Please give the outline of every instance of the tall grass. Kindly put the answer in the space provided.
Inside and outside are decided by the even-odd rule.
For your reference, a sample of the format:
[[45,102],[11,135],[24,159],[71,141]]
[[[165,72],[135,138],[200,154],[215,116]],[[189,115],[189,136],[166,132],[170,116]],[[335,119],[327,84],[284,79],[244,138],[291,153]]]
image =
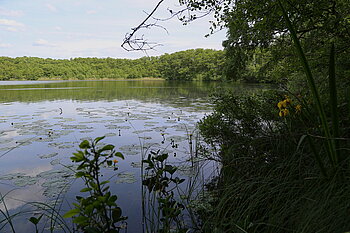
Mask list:
[[[329,68],[329,88],[331,108],[332,122],[332,130],[333,134],[332,136],[331,131],[321,98],[309,65],[308,61],[302,48],[301,43],[287,13],[281,0],[277,0],[281,9],[286,23],[298,54],[305,73],[307,82],[311,91],[314,102],[315,100],[317,112],[321,122],[323,130],[327,145],[327,154],[333,168],[333,176],[340,167],[339,160],[339,144],[336,138],[339,138],[339,128],[337,93],[335,74],[335,53],[334,44],[331,45]],[[315,158],[319,161],[323,162],[322,158]],[[314,156],[319,157],[319,154],[316,153]]]

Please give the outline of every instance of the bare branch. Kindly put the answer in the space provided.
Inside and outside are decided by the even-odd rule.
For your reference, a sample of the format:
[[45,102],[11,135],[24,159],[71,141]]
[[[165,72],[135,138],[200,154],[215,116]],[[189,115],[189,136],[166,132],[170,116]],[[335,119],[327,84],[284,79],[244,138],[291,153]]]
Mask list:
[[[155,13],[161,5],[165,0],[160,0],[157,4],[151,12],[152,13],[146,13],[147,17],[136,27],[131,29],[131,33],[126,34],[121,47],[127,51],[144,51],[151,50],[158,46],[161,46],[161,44],[154,42],[148,42],[144,37],[144,35],[140,36],[137,36],[137,32],[141,31],[143,29],[150,29],[154,27],[160,28],[164,30],[168,33],[167,29],[159,24],[159,22],[167,21],[173,18],[177,18],[184,26],[191,22],[198,19],[205,17],[214,12],[218,10],[218,6],[228,0],[215,0],[215,3],[212,3],[212,6],[204,9],[198,9],[192,5],[191,6],[191,1],[179,1],[180,3],[179,9],[173,10],[167,7],[167,9],[170,14],[170,16],[166,18],[158,18],[154,16]],[[222,29],[222,27],[217,28],[214,21],[210,21],[215,27],[211,27],[211,34]],[[151,20],[155,21],[149,24],[149,22],[147,22]],[[206,37],[210,35],[205,35]]]
[[144,51],[153,49],[158,46],[159,46],[159,44],[155,42],[147,42],[144,38],[144,34],[140,37],[135,37],[136,32],[137,32],[141,29],[145,29],[150,28],[155,26],[167,30],[163,27],[158,25],[156,20],[156,22],[155,23],[147,24],[147,22],[152,16],[164,1],[165,0],[160,0],[150,14],[136,27],[131,29],[133,31],[130,33],[126,33],[125,37],[121,46],[123,48],[127,51],[132,51],[139,50]]

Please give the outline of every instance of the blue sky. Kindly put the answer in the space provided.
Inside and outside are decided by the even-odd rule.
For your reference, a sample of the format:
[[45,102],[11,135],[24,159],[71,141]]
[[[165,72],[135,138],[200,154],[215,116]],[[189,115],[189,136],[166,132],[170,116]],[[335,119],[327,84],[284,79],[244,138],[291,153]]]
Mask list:
[[[86,57],[138,58],[146,55],[141,52],[126,52],[120,46],[125,35],[131,28],[136,26],[146,17],[146,13],[151,11],[158,0],[30,0],[0,0],[0,56],[18,57],[23,56],[59,58]],[[162,44],[156,51],[148,51],[149,55],[154,56],[194,48],[203,48],[222,49],[221,43],[225,38],[225,31],[221,31],[207,38],[203,36],[209,32],[209,16],[184,27],[176,18],[162,23],[162,25],[168,29],[168,33],[158,27],[144,32],[149,41],[155,41]],[[177,9],[178,1],[174,0],[165,0],[162,8],[157,11],[156,16],[160,18],[168,16],[167,8]]]

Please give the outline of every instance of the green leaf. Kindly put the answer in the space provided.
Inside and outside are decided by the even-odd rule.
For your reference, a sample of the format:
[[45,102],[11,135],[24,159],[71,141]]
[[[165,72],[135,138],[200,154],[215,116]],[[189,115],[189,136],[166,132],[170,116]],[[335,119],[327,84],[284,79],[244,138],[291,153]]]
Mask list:
[[116,147],[110,144],[109,145],[105,145],[105,146],[98,150],[98,153],[102,153],[104,151],[112,150]]
[[81,172],[77,172],[75,175],[76,178],[79,178],[84,176],[87,174],[85,172],[79,171]]
[[90,188],[86,187],[88,188],[84,188],[79,191],[81,192],[88,192],[92,190],[92,188]]
[[93,206],[96,208],[97,208],[101,205],[101,201],[100,201],[97,200],[93,202]]
[[78,209],[74,209],[70,210],[63,215],[64,218],[70,218],[80,213],[80,210]]
[[89,205],[87,205],[85,209],[85,213],[89,215],[93,212],[94,208],[95,207],[91,204]]
[[96,144],[100,141],[106,137],[104,136],[100,137],[98,137],[94,139],[94,143]]
[[103,185],[109,183],[111,182],[108,180],[101,182],[100,185]]
[[[335,47],[333,42],[332,44],[330,53],[329,68],[329,85],[330,103],[332,126],[333,137],[335,138],[339,138],[340,137],[339,128],[338,105],[337,92],[336,81],[335,60]],[[337,161],[340,156],[339,149],[339,141],[335,139],[333,141],[335,147],[336,161]],[[339,159],[343,160],[343,157]]]
[[90,183],[89,181],[89,184],[93,189],[97,190],[98,188],[97,184],[95,182],[91,181]]
[[70,158],[73,162],[80,162],[84,160],[85,158],[84,153],[81,151],[76,152],[78,153],[73,153],[74,156]]
[[112,213],[112,217],[114,222],[118,222],[119,221],[122,214],[122,212],[121,208],[117,207],[114,209],[113,209]]
[[174,174],[177,169],[177,167],[170,165],[166,165],[164,169],[164,170],[172,175],[173,174]]
[[110,206],[114,205],[117,199],[117,196],[115,195],[113,195],[108,199],[107,204]]
[[125,159],[122,153],[121,152],[117,152],[116,151],[115,156],[120,158]]
[[91,148],[90,144],[88,140],[84,140],[84,141],[80,143],[79,147],[82,149],[87,149]]
[[35,225],[37,225],[40,221],[43,215],[43,213],[41,216],[37,218],[36,217],[32,217],[28,220],[31,222]]
[[89,218],[84,216],[79,216],[73,219],[73,223],[75,223],[79,225],[84,225],[82,226],[87,225],[89,224]]
[[161,162],[165,161],[168,157],[168,154],[161,154],[163,155],[156,156],[154,159],[160,162]]
[[302,135],[299,140],[297,147],[296,151],[297,149],[297,152],[304,141],[305,139],[308,135]]

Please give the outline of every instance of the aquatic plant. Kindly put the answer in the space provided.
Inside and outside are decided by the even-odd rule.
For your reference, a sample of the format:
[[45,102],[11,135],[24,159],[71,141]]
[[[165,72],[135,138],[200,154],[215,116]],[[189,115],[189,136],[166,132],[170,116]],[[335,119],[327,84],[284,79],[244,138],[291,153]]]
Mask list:
[[176,232],[186,232],[187,229],[182,218],[185,207],[183,204],[176,200],[174,192],[178,187],[178,185],[186,181],[174,175],[177,170],[177,167],[167,163],[168,154],[164,153],[161,153],[159,149],[157,152],[151,151],[147,158],[142,161],[146,166],[147,173],[144,177],[142,184],[147,187],[149,194],[153,193],[153,200],[157,199],[157,211],[152,210],[146,218],[150,219],[155,216],[157,216],[150,229],[146,229],[147,232],[158,232],[163,233],[170,232],[175,226]]
[[119,232],[124,226],[122,223],[128,218],[122,215],[122,209],[116,204],[117,196],[110,193],[108,184],[110,180],[100,181],[101,173],[100,171],[103,166],[113,167],[115,171],[118,170],[116,157],[124,159],[122,153],[114,151],[114,146],[110,144],[99,147],[98,143],[106,137],[98,137],[91,142],[84,140],[79,146],[81,150],[77,151],[71,158],[72,162],[79,163],[75,176],[84,180],[85,188],[81,189],[80,192],[89,194],[86,197],[80,196],[75,197],[77,202],[72,204],[76,207],[64,214],[64,218],[73,218],[73,222],[77,225],[78,230],[85,232],[106,232],[110,233]]

